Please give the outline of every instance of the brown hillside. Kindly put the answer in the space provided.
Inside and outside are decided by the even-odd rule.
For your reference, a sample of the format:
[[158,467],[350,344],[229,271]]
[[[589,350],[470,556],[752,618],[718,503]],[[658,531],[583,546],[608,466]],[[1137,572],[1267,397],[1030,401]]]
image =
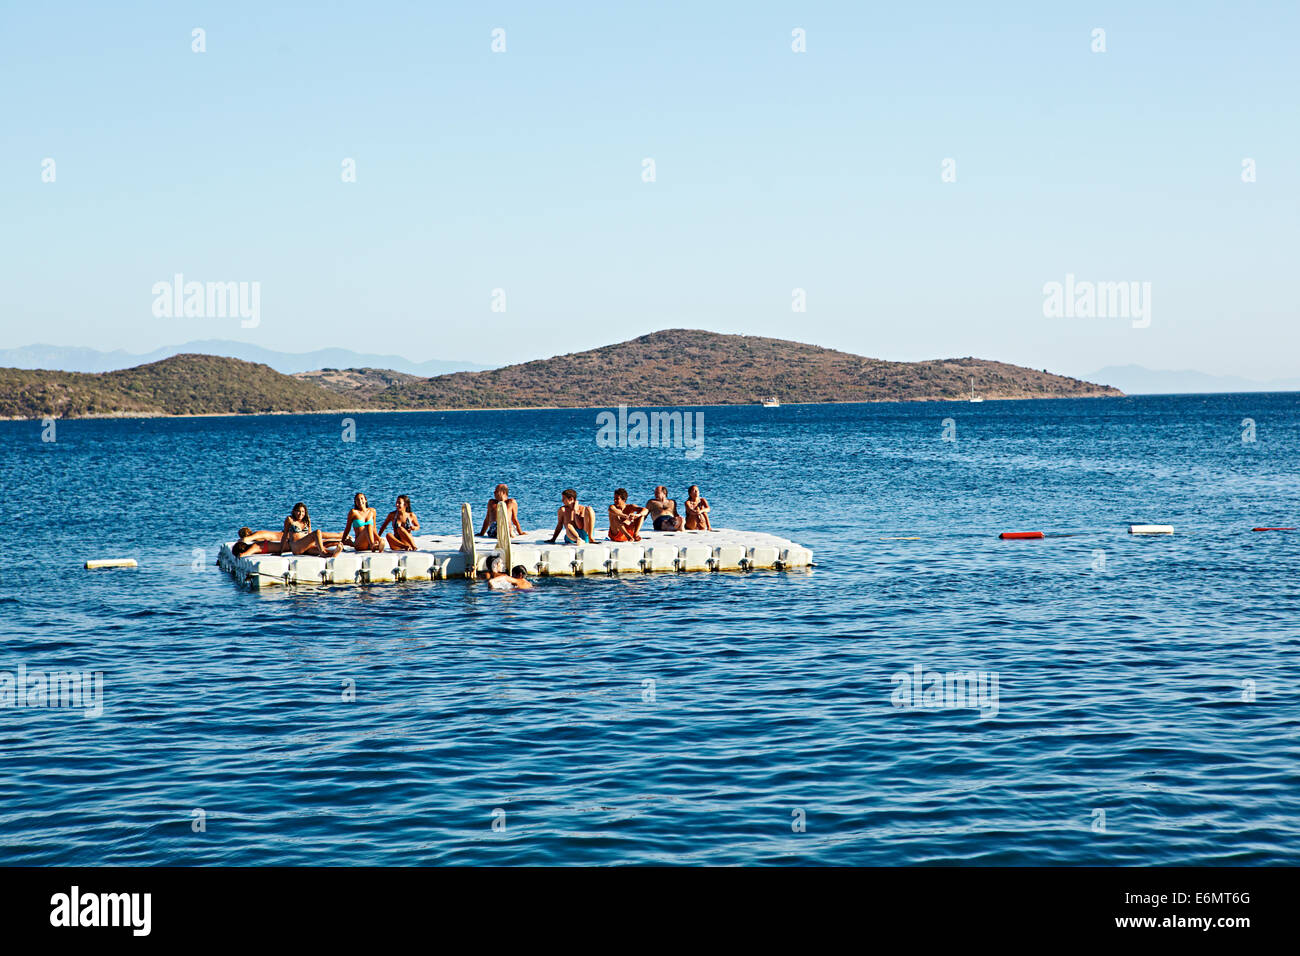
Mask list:
[[785,340],[678,329],[661,331],[607,347],[480,372],[459,372],[392,386],[374,396],[375,404],[392,408],[475,408],[529,406],[585,407],[618,405],[748,404],[773,395],[783,402],[852,402],[906,400],[960,400],[969,396],[972,375],[978,395],[991,399],[1110,396],[1122,395],[1117,389],[1009,364],[970,358],[905,363],[884,361]]
[[338,395],[280,373],[267,366],[224,357],[185,353],[154,363],[106,373],[74,373],[40,370],[0,369],[0,417],[37,418],[46,416],[69,418],[97,415],[163,415],[230,414],[329,410],[345,404]]

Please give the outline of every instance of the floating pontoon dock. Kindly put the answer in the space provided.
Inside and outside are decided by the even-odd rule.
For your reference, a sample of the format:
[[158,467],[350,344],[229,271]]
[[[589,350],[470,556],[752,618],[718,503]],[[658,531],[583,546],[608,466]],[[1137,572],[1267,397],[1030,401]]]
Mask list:
[[254,588],[299,584],[353,585],[470,577],[485,570],[491,557],[502,556],[507,570],[522,564],[530,574],[545,576],[605,575],[615,573],[726,571],[807,569],[812,563],[812,551],[793,542],[767,533],[730,530],[668,532],[642,531],[642,541],[631,543],[601,542],[572,545],[548,543],[550,529],[530,531],[521,536],[507,537],[508,521],[502,504],[498,510],[496,539],[474,537],[470,506],[462,505],[462,535],[415,535],[416,551],[348,552],[331,557],[280,555],[233,556],[233,541],[222,546],[216,563],[240,582]]

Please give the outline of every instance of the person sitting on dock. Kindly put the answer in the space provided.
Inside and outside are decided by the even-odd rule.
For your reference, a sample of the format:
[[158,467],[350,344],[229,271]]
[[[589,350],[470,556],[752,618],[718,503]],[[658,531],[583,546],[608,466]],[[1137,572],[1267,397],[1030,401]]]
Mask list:
[[579,504],[576,490],[569,488],[562,492],[562,504],[557,513],[557,524],[548,543],[554,544],[562,530],[567,544],[577,544],[583,541],[594,544],[595,516],[594,510],[589,506]]
[[384,534],[384,529],[391,523],[394,531],[384,535],[391,550],[398,551],[416,551],[417,547],[413,539],[413,534],[421,528],[418,518],[411,509],[410,497],[403,494],[397,497],[395,510],[388,514],[379,529],[379,534]]
[[512,568],[511,575],[515,588],[520,589],[530,589],[534,588],[534,584],[527,579],[527,568],[523,565],[517,565]]
[[688,530],[703,530],[712,531],[709,515],[710,510],[708,502],[701,496],[697,485],[691,485],[688,489],[688,496],[685,502],[686,519],[684,527]]
[[342,550],[341,535],[324,532],[312,529],[308,510],[304,502],[298,502],[294,506],[290,514],[286,519],[281,539],[281,553],[288,551],[295,555],[330,557]]
[[492,557],[488,563],[487,572],[487,582],[490,587],[496,590],[513,590],[516,586],[514,581],[505,571],[505,564],[502,557],[498,555]]
[[507,485],[503,483],[496,486],[493,498],[487,505],[487,510],[478,536],[496,537],[497,532],[496,523],[498,504],[504,502],[506,506],[510,525],[509,534],[521,536],[525,534],[519,523],[517,501],[509,495],[509,490]]
[[629,505],[627,500],[628,496],[626,489],[620,488],[614,492],[614,502],[609,508],[609,541],[620,542],[641,541],[639,531],[642,523],[649,513],[647,508]]
[[[368,506],[367,497],[362,493],[357,493],[354,497],[354,508],[349,511],[341,540],[343,545],[350,545],[358,552],[367,551],[382,552],[384,548],[384,541],[377,531],[377,510]],[[355,525],[355,534],[350,538],[348,533]]]
[[673,532],[683,530],[685,519],[678,513],[676,500],[667,497],[667,488],[661,485],[655,488],[654,497],[645,503],[652,519],[652,526],[655,531]]

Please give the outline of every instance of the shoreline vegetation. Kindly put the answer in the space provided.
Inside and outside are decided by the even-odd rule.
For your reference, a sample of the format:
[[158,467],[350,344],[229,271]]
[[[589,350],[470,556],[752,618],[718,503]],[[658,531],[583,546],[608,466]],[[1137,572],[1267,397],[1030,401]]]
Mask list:
[[787,405],[906,401],[968,401],[973,377],[979,397],[988,400],[1124,396],[1118,389],[1004,363],[973,358],[904,362],[889,362],[785,340],[687,330],[665,330],[611,346],[484,371],[457,372],[426,378],[379,369],[327,369],[286,376],[264,365],[219,356],[185,354],[128,369],[98,374],[0,368],[0,419],[213,417],[280,414],[358,414],[374,412],[519,410],[752,405],[774,395]]

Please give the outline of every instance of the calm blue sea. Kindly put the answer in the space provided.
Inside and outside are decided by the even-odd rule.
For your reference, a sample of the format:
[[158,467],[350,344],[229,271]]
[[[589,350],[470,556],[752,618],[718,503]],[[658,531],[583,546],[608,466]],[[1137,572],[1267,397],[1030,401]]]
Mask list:
[[[58,422],[51,442],[36,422],[0,422],[0,486],[8,499],[0,589],[0,673],[101,670],[102,716],[65,709],[0,707],[0,862],[12,864],[1300,864],[1300,533],[1250,533],[1255,525],[1300,525],[1300,393],[1011,402],[704,408],[704,447],[694,460],[682,449],[598,448],[595,410],[355,415],[356,441],[344,443],[341,415]],[[539,581],[534,592],[502,595],[463,580],[377,587],[245,592],[213,566],[217,545],[242,524],[276,529],[295,500],[307,501],[316,526],[337,530],[357,489],[385,511],[396,493],[409,493],[427,530],[457,531],[460,501],[481,505],[497,481],[509,482],[527,527],[547,525],[566,485],[601,507],[619,484],[644,501],[655,484],[701,484],[719,527],[765,529],[814,548],[812,573],[703,574]],[[904,676],[979,672],[995,707],[899,698]],[[136,556],[138,570],[83,571],[82,561],[99,556]],[[1128,522],[1172,523],[1173,538],[1128,537]],[[1042,530],[1075,536],[1002,543],[1003,530]]]

